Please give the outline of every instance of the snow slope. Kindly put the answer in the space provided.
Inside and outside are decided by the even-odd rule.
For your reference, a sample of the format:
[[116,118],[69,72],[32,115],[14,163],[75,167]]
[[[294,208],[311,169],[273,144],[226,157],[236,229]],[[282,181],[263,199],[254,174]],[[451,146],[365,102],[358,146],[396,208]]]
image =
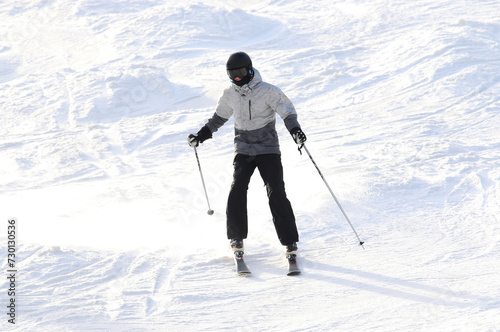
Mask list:
[[[303,1],[262,0],[150,1],[93,0],[67,1],[35,0],[0,3],[0,220],[1,269],[7,276],[7,218],[18,217],[17,324],[7,323],[8,281],[2,277],[0,302],[4,312],[0,325],[4,331],[287,331],[500,331],[499,225],[500,197],[500,4],[495,1]],[[249,189],[250,234],[246,242],[246,257],[253,277],[236,278],[225,234],[225,205],[232,174],[232,120],[198,149],[214,216],[209,216],[194,153],[185,142],[188,134],[197,131],[211,115],[222,90],[229,84],[223,65],[231,52],[247,51],[266,81],[278,85],[295,104],[308,141],[306,145],[364,241],[366,250],[362,249],[306,154],[300,155],[282,123],[278,121],[287,190],[299,224],[301,277],[286,277],[283,249],[276,238],[260,177],[254,176]]]

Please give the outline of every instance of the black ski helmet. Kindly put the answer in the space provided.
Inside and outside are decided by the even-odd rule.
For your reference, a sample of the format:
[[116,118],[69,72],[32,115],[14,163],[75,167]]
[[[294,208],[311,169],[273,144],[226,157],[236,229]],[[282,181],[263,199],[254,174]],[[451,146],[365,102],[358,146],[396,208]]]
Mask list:
[[[253,79],[254,75],[254,71],[252,66],[252,62],[250,58],[246,53],[242,52],[238,52],[231,54],[227,61],[226,66],[227,73],[232,83],[241,86],[248,83]],[[236,78],[240,78],[239,82]]]

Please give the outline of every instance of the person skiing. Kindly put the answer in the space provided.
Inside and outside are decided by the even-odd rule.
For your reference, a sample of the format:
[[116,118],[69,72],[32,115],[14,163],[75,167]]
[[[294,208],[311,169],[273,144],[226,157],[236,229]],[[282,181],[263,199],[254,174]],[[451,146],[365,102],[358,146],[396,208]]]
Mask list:
[[235,151],[233,180],[228,197],[226,214],[227,220],[227,236],[233,251],[243,251],[243,240],[247,238],[248,228],[247,203],[247,191],[251,176],[257,167],[265,184],[275,228],[279,239],[282,245],[286,246],[287,257],[296,254],[299,238],[294,213],[285,192],[282,163],[277,132],[275,128],[276,112],[283,119],[286,127],[297,144],[302,144],[307,140],[297,119],[297,113],[291,101],[279,88],[263,81],[258,70],[253,67],[250,57],[245,52],[237,52],[230,55],[226,64],[227,74],[232,84],[224,90],[213,115],[197,133],[188,135],[188,142],[191,147],[197,147],[227,122],[230,117],[234,116],[235,139],[234,137]]

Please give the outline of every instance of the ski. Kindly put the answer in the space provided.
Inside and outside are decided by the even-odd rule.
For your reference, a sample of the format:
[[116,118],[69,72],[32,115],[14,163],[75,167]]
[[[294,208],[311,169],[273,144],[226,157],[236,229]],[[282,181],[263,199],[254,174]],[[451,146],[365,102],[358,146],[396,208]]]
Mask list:
[[288,266],[288,270],[287,274],[288,276],[292,276],[301,274],[301,272],[297,264],[296,257],[296,255],[294,254],[289,254],[288,256],[287,254]]
[[244,252],[242,251],[235,251],[234,254],[234,258],[236,267],[236,271],[238,275],[243,276],[248,276],[252,273],[251,272],[243,259],[243,256]]

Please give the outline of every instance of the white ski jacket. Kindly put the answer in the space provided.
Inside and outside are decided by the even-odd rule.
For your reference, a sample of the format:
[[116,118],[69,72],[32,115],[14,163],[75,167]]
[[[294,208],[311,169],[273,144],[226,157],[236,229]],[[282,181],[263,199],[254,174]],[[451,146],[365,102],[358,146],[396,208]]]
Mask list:
[[300,128],[297,118],[297,113],[292,103],[278,87],[262,81],[260,73],[254,68],[254,76],[253,80],[241,87],[233,84],[224,90],[223,94],[219,100],[216,111],[206,124],[213,134],[234,114],[235,136],[234,140],[236,153],[251,156],[265,154],[280,154],[278,136],[275,127],[277,112],[284,121],[286,128],[290,131],[295,128]]

